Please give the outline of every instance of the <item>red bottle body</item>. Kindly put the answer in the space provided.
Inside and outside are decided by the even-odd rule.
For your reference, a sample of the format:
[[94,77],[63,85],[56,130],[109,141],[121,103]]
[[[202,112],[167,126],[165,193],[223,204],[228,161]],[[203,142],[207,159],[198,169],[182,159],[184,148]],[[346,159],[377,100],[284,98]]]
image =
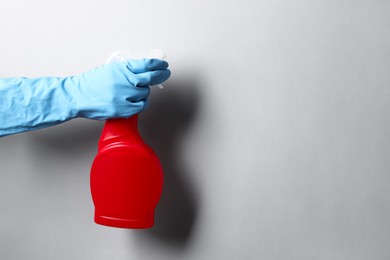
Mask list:
[[139,134],[137,127],[138,114],[127,119],[112,119],[107,121],[103,130],[98,147],[98,153],[94,160],[91,170],[91,192],[95,208],[95,222],[104,225],[123,228],[148,228],[153,226],[154,222],[154,211],[161,196],[163,183],[163,174],[161,165],[158,158],[151,148],[146,145]]

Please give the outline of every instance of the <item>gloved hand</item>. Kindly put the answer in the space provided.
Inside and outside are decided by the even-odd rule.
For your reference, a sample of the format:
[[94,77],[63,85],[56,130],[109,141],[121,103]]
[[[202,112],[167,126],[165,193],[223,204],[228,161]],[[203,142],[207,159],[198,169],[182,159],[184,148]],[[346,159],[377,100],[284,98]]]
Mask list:
[[79,75],[63,78],[49,77],[29,79],[23,78],[0,79],[0,136],[38,129],[61,123],[74,118],[79,117],[102,120],[111,118],[128,117],[141,111],[147,106],[147,98],[150,92],[149,85],[160,84],[169,78],[168,62],[156,59],[143,59],[141,60],[129,60],[125,62],[114,62]]

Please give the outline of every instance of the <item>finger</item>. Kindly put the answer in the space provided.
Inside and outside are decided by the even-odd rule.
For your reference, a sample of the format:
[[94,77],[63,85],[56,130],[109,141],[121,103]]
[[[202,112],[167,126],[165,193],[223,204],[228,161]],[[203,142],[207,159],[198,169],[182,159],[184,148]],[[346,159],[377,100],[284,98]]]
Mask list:
[[136,86],[140,87],[153,85],[160,84],[167,80],[170,76],[171,74],[170,70],[166,69],[164,70],[159,70],[153,71],[137,74],[135,76],[135,81]]
[[164,70],[168,68],[169,64],[165,61],[157,59],[139,59],[137,60],[128,60],[127,63],[127,68],[132,72],[137,74],[139,73],[143,73],[149,71],[160,70]]
[[138,101],[144,100],[148,98],[150,94],[150,88],[147,86],[143,87],[137,88],[135,92],[134,93],[134,89],[129,89],[129,90],[126,96],[126,101],[133,103],[136,102],[140,102]]
[[[131,107],[136,109],[138,114],[140,112],[141,112],[146,109],[149,105],[149,100],[147,99],[143,99],[145,100],[141,100],[136,102],[132,102]],[[131,113],[130,115],[134,114],[135,113]]]
[[141,111],[142,111],[148,108],[149,106],[149,99],[146,99],[142,101],[143,103],[143,107]]

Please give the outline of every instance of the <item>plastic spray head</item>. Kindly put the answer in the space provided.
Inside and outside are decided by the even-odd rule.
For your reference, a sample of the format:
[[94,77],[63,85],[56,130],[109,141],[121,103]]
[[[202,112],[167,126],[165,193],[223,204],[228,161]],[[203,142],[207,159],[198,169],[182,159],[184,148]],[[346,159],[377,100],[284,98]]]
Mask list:
[[[111,54],[106,62],[109,63],[117,61],[126,61],[132,59],[145,59],[143,58],[150,59],[157,59],[164,60],[166,59],[166,55],[162,50],[156,49],[150,49],[152,50],[144,51],[135,51],[123,50],[117,51]],[[159,89],[163,89],[163,85],[162,84],[158,84],[154,86],[161,88]]]

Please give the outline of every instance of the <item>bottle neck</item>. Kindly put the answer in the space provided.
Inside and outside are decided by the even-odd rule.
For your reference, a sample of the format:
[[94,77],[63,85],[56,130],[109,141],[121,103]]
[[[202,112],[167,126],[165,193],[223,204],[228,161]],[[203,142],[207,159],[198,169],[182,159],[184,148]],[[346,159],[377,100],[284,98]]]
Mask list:
[[138,114],[137,114],[127,118],[111,119],[106,121],[105,125],[102,132],[99,142],[99,150],[105,146],[114,142],[134,142],[141,139],[138,130]]

